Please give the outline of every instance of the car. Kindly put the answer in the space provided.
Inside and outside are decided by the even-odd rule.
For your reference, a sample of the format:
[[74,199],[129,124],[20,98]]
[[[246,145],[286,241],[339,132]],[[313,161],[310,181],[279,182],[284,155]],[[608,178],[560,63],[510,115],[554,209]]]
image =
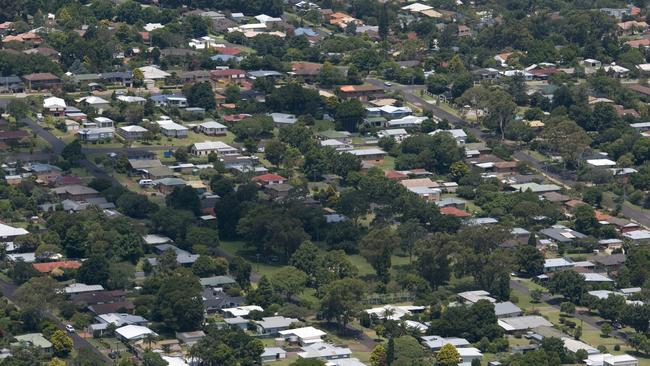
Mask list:
[[154,186],[154,184],[153,180],[149,179],[142,179],[138,182],[141,187],[152,186]]
[[73,326],[69,324],[65,325],[65,328],[68,333],[75,333],[75,330]]
[[388,82],[384,82],[384,85],[388,87],[391,87],[392,85],[392,83]]

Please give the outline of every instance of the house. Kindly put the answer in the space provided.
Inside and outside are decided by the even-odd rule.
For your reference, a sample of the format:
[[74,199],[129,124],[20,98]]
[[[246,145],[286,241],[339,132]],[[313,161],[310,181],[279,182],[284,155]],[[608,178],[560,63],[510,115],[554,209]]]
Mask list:
[[90,142],[102,141],[111,140],[114,136],[114,128],[84,128],[77,131],[77,136],[81,141]]
[[224,315],[224,317],[229,318],[244,317],[248,316],[251,311],[263,312],[265,310],[261,307],[256,305],[245,305],[247,306],[242,306],[231,308],[226,308],[220,309]]
[[564,342],[564,347],[569,351],[575,353],[581,350],[585,350],[589,356],[590,355],[601,353],[597,349],[581,341],[568,337],[563,337],[560,339]]
[[263,191],[272,199],[282,199],[288,197],[290,192],[294,187],[288,184],[274,184],[265,186]]
[[120,95],[116,97],[117,100],[128,104],[135,104],[144,106],[145,102],[146,103],[147,99],[142,97],[136,96],[135,96]]
[[347,100],[352,99],[358,99],[362,101],[367,101],[371,99],[375,99],[381,97],[385,94],[384,92],[384,88],[372,85],[345,85],[338,88],[338,95],[342,98]]
[[602,354],[594,354],[588,355],[587,359],[583,360],[586,366],[638,366],[639,364],[638,360],[631,356],[626,354],[620,355],[615,356],[608,353]]
[[285,126],[289,126],[294,124],[298,121],[297,120],[296,116],[292,114],[278,113],[273,113],[269,114],[273,121],[276,126],[276,127],[280,128]]
[[122,126],[117,129],[117,134],[127,140],[138,140],[143,138],[148,131],[146,128],[136,125],[131,125],[127,126]]
[[325,363],[325,366],[367,366],[367,365],[356,358],[344,358],[342,359],[327,360]]
[[463,338],[449,337],[447,338],[433,335],[431,336],[424,336],[420,338],[423,342],[422,343],[433,351],[437,351],[447,344],[450,344],[457,348],[465,347],[470,345],[469,341]]
[[216,153],[218,155],[224,155],[237,153],[239,151],[237,149],[223,142],[219,141],[207,141],[203,142],[198,142],[193,144],[190,149],[191,154],[198,157],[207,156],[212,153]]
[[650,231],[646,230],[633,230],[635,231],[630,231],[623,234],[621,235],[624,237],[630,239],[633,243],[638,244],[650,242]]
[[383,130],[378,132],[377,135],[380,138],[391,138],[398,142],[400,142],[404,139],[409,136],[408,132],[404,129],[400,128],[401,129],[391,129]]
[[[161,253],[168,251],[172,251],[176,256],[176,262],[180,265],[189,267],[198,259],[199,255],[188,252],[173,245],[169,244],[162,244],[154,247],[156,252]],[[157,258],[146,258],[152,266],[157,266],[158,264]],[[168,179],[173,179],[172,177]]]
[[187,182],[179,178],[167,177],[153,181],[154,184],[160,193],[166,194],[170,194],[175,188],[181,188],[188,184]]
[[287,179],[279,175],[271,173],[267,173],[259,176],[253,177],[251,180],[261,185],[262,186],[266,186],[286,183]]
[[318,343],[322,342],[322,337],[326,335],[326,333],[320,330],[310,326],[306,327],[291,329],[278,332],[287,342],[294,344],[306,345],[311,344]]
[[133,75],[132,71],[118,71],[116,72],[112,72],[104,73],[100,75],[104,83],[109,84],[113,84],[121,86],[125,86],[130,87],[133,81]]
[[280,78],[284,75],[283,74],[277,71],[271,70],[259,70],[255,71],[251,71],[247,73],[247,77],[252,80],[261,79],[269,79],[267,78],[275,79]]
[[86,106],[92,107],[98,110],[103,110],[109,107],[110,107],[110,102],[100,97],[94,96],[86,96],[88,97],[83,97],[75,100],[78,103],[80,103]]
[[434,131],[429,133],[429,135],[433,136],[439,133],[447,133],[451,135],[456,141],[458,145],[462,145],[461,146],[465,144],[467,139],[467,135],[464,130],[460,129],[452,129],[448,130],[436,130]]
[[192,346],[203,338],[204,338],[206,334],[203,331],[199,330],[198,331],[180,332],[176,332],[175,334],[177,339],[181,342],[189,346]]
[[495,314],[498,318],[506,318],[515,317],[523,315],[523,310],[510,301],[500,302],[494,304],[494,308]]
[[17,76],[13,75],[13,76],[0,77],[0,92],[5,93],[13,93],[22,92],[24,89],[23,85],[23,81]]
[[37,263],[31,264],[38,272],[43,273],[50,273],[56,269],[77,269],[81,267],[81,263],[77,261],[72,260],[68,261],[63,261],[51,262]]
[[476,348],[472,347],[463,347],[456,349],[460,357],[460,361],[459,366],[470,366],[475,359],[480,361],[483,356],[480,350]]
[[204,309],[206,313],[211,314],[221,310],[225,308],[230,308],[240,306],[244,303],[245,299],[242,297],[234,296],[230,296],[224,292],[222,288],[219,287],[215,288],[207,287],[203,289],[202,296],[203,303]]
[[261,321],[256,321],[255,323],[257,330],[258,334],[263,335],[273,335],[290,328],[291,324],[298,322],[298,319],[290,318],[286,318],[282,316],[276,316],[272,317],[263,317]]
[[65,116],[66,106],[67,108],[66,102],[62,98],[54,97],[44,98],[43,104],[43,108],[44,114],[49,115],[53,117],[58,117],[60,118]]
[[146,326],[134,325],[126,325],[115,330],[115,336],[119,339],[125,342],[131,342],[143,339],[150,334],[156,336],[158,335]]
[[605,269],[608,271],[615,271],[621,267],[625,262],[627,258],[626,254],[622,253],[616,253],[618,254],[604,255],[598,255],[589,259],[594,262],[598,268]]
[[415,116],[409,115],[411,116],[406,116],[401,118],[390,120],[385,122],[386,127],[391,128],[416,128],[420,126],[424,121],[428,119],[428,117],[420,116]]
[[265,347],[263,352],[260,356],[262,363],[267,363],[276,361],[286,359],[288,353],[283,349],[279,347]]
[[523,316],[506,318],[498,319],[497,321],[499,326],[507,332],[515,332],[527,330],[536,328],[541,327],[551,327],[554,325],[543,317],[538,315],[532,315],[530,316]]
[[154,66],[145,66],[139,68],[143,75],[145,80],[152,80],[156,81],[159,80],[163,80],[170,76],[171,76],[171,74],[159,69],[158,67]]
[[185,108],[189,106],[187,99],[184,95],[176,93],[177,94],[168,94],[152,95],[149,99],[153,101],[156,106],[160,107],[181,108]]
[[42,333],[30,333],[26,334],[14,336],[14,338],[17,341],[10,344],[13,346],[28,345],[38,348],[47,354],[52,353],[53,349],[52,343],[45,338]]
[[82,283],[74,283],[67,286],[66,286],[64,290],[67,295],[71,295],[89,292],[101,291],[104,290],[103,286],[99,285],[89,285]]
[[181,125],[174,122],[170,119],[162,119],[156,122],[159,126],[162,134],[168,137],[184,138],[188,136],[189,130],[187,127]]
[[347,347],[342,347],[336,346],[332,344],[323,342],[317,342],[301,347],[303,351],[297,353],[299,358],[308,359],[314,359],[327,360],[349,358],[353,352]]
[[59,187],[53,188],[50,190],[62,200],[67,199],[78,201],[84,201],[88,199],[100,197],[99,192],[92,188],[86,186],[80,185],[67,185]]
[[209,121],[201,123],[197,127],[198,131],[207,135],[219,136],[227,134],[227,127],[215,121]]
[[212,80],[217,81],[227,81],[231,82],[236,81],[242,81],[246,79],[246,71],[239,69],[217,69],[210,72]]
[[467,291],[459,293],[457,295],[459,303],[464,304],[474,304],[481,300],[486,300],[492,303],[496,303],[496,299],[490,297],[490,293],[486,291],[482,290],[476,290],[472,291]]
[[415,313],[419,313],[425,310],[425,307],[421,306],[413,306],[405,305],[401,306],[391,305],[383,305],[385,306],[363,310],[372,317],[379,319],[399,320],[403,317]]
[[551,258],[545,260],[543,273],[553,272],[574,268],[575,264],[571,259],[567,258]]
[[212,287],[223,288],[234,285],[237,283],[232,277],[224,275],[216,276],[200,278],[200,282],[203,287]]
[[358,157],[362,160],[366,161],[370,161],[381,162],[387,154],[384,150],[377,148],[369,148],[365,149],[349,150],[345,151],[345,153],[349,153]]
[[182,84],[190,84],[207,82],[211,82],[211,72],[207,70],[194,70],[192,71],[184,71],[179,73],[178,76]]
[[38,182],[48,182],[61,176],[62,172],[62,169],[56,166],[49,164],[45,164],[37,163],[32,165],[28,167],[28,171],[34,176],[36,176]]
[[598,60],[588,58],[582,61],[581,64],[585,67],[591,68],[598,69],[602,67],[602,62]]
[[531,192],[541,194],[549,192],[556,192],[561,190],[561,187],[554,184],[540,184],[533,182],[528,183],[518,184],[511,184],[510,187],[517,191],[524,192],[530,190]]
[[62,88],[62,82],[60,78],[50,73],[32,73],[34,74],[29,74],[22,77],[27,89],[30,90],[57,90]]

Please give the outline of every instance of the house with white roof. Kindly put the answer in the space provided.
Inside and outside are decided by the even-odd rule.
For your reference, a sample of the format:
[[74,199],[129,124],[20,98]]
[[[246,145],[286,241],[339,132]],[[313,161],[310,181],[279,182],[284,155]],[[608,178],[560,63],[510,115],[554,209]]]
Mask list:
[[198,157],[207,156],[212,153],[215,153],[219,155],[224,155],[237,153],[239,151],[237,149],[223,142],[219,141],[206,141],[202,142],[198,142],[193,144],[190,149],[190,153]]
[[225,317],[235,318],[236,317],[243,317],[247,316],[252,311],[257,311],[262,312],[265,310],[261,307],[256,305],[249,305],[245,306],[241,306],[232,308],[227,308],[221,309]]
[[124,102],[128,104],[134,104],[143,105],[146,103],[146,99],[142,97],[137,96],[133,96],[122,95],[118,96],[117,95],[117,100]]
[[467,135],[464,130],[460,129],[452,129],[448,130],[436,130],[432,132],[429,133],[429,135],[433,136],[439,133],[449,133],[456,141],[458,145],[463,145],[465,144],[467,139]]
[[94,96],[87,96],[75,100],[77,101],[75,102],[79,103],[92,107],[99,110],[102,110],[107,108],[110,107],[110,102],[100,97]]
[[372,317],[376,317],[377,319],[381,319],[398,320],[405,316],[424,311],[425,307],[423,306],[412,306],[406,305],[402,306],[388,305],[383,306],[369,309],[363,310]]
[[428,117],[420,116],[415,116],[409,115],[411,116],[406,116],[401,118],[395,119],[390,120],[385,123],[387,128],[415,128],[421,126],[422,122],[428,119]]
[[280,128],[285,126],[289,126],[295,124],[298,120],[296,116],[292,114],[280,113],[271,113],[268,115],[272,118],[275,125]]
[[0,224],[0,241],[11,241],[16,237],[29,234],[29,233],[30,232],[23,228],[18,228],[14,227],[1,223]]
[[434,351],[441,349],[445,344],[450,344],[457,348],[465,347],[470,345],[469,341],[463,338],[453,337],[444,337],[432,335],[433,336],[425,336],[421,337],[422,343],[429,348]]
[[145,128],[137,125],[131,125],[127,126],[122,126],[117,129],[117,134],[123,138],[127,140],[136,140],[144,138],[144,134],[149,131]]
[[48,97],[43,100],[43,109],[45,114],[55,117],[64,117],[67,106],[65,100],[61,98],[55,97]]
[[402,128],[398,128],[400,129],[388,129],[377,132],[377,136],[380,138],[386,137],[395,139],[397,142],[401,142],[404,139],[409,136],[408,132],[404,129]]
[[582,349],[586,351],[588,355],[591,355],[601,353],[597,349],[581,341],[568,337],[562,337],[561,339],[563,342],[566,349],[574,353]]
[[297,353],[300,358],[307,359],[314,359],[327,360],[347,358],[351,357],[352,351],[347,347],[342,347],[336,346],[332,344],[323,342],[317,342],[319,343],[314,343],[301,347],[303,351]]
[[263,23],[264,24],[281,22],[282,20],[281,18],[275,17],[270,16],[265,14],[261,14],[254,17],[259,23]]
[[159,126],[162,134],[168,137],[172,137],[181,138],[187,137],[189,130],[188,128],[172,121],[173,120],[167,119],[165,120],[160,120],[156,122]]
[[308,327],[298,328],[281,331],[278,333],[288,342],[293,343],[297,343],[304,346],[305,345],[323,342],[321,338],[327,334],[320,330],[310,326]]
[[607,168],[616,166],[616,162],[609,159],[603,158],[599,158],[601,159],[590,159],[586,160],[587,164],[592,166],[593,167],[607,167]]
[[103,286],[99,285],[89,285],[82,283],[74,283],[67,286],[66,286],[64,290],[66,294],[75,294],[87,292],[102,291],[104,290]]
[[156,336],[158,335],[146,326],[134,325],[126,325],[115,330],[115,334],[117,338],[122,340],[126,342],[130,342],[139,340],[145,338],[149,334]]
[[171,76],[171,74],[166,72],[155,66],[145,66],[138,68],[143,74],[144,75],[144,79],[155,80],[163,80],[170,76]]
[[584,364],[588,366],[639,366],[639,361],[632,356],[626,354],[620,355],[612,355],[608,353],[604,354],[597,354],[589,355],[587,359],[583,360]]
[[650,231],[646,230],[633,230],[635,231],[630,231],[622,234],[622,236],[629,239],[633,242],[637,244],[650,242]]
[[345,359],[328,360],[326,361],[325,366],[367,366],[367,365],[356,358],[343,358]]
[[477,359],[480,360],[482,359],[483,355],[479,349],[472,347],[464,347],[456,349],[460,356],[460,362],[457,366],[471,366],[473,360]]
[[572,268],[576,265],[574,262],[567,258],[550,258],[545,260],[544,267],[544,273],[553,272]]
[[482,290],[476,290],[474,291],[468,291],[462,292],[457,294],[459,302],[463,304],[474,304],[481,300],[486,300],[492,303],[496,303],[497,300],[490,296],[489,292]]
[[160,23],[148,23],[144,25],[143,29],[148,32],[151,32],[157,29],[165,28],[163,27],[165,26]]
[[605,274],[601,273],[592,273],[589,272],[585,273],[581,273],[581,275],[585,278],[585,282],[592,283],[614,283],[614,280],[609,277]]
[[218,136],[226,135],[227,131],[227,127],[224,125],[215,121],[208,121],[202,123],[197,126],[198,131],[202,133],[207,135]]

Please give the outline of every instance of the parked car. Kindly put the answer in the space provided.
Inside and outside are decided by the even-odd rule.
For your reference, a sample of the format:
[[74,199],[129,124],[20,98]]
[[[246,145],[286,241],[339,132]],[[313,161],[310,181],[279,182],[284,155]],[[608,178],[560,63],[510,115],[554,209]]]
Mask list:
[[75,333],[75,330],[73,326],[69,324],[65,325],[65,328],[68,333]]

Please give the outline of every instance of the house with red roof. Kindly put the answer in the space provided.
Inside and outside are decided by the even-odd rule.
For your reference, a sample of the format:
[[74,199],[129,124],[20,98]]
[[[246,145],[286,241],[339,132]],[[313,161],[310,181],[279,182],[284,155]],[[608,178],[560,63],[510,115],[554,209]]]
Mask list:
[[252,178],[252,181],[256,182],[263,186],[265,186],[277,184],[281,184],[285,183],[287,179],[277,174],[272,173],[268,173]]
[[398,181],[402,181],[403,180],[408,179],[408,176],[406,174],[396,171],[386,171],[385,173],[385,177],[390,180]]
[[249,114],[229,114],[231,115],[227,115],[223,116],[223,120],[226,122],[230,122],[230,123],[234,122],[238,122],[248,118],[252,116]]
[[54,270],[58,268],[63,269],[77,269],[81,267],[81,263],[78,261],[56,261],[58,262],[34,263],[32,265],[37,271],[41,273],[50,273]]
[[463,210],[461,210],[453,206],[446,206],[440,209],[441,214],[445,215],[452,216],[459,218],[464,218],[469,217],[472,215],[471,214]]

